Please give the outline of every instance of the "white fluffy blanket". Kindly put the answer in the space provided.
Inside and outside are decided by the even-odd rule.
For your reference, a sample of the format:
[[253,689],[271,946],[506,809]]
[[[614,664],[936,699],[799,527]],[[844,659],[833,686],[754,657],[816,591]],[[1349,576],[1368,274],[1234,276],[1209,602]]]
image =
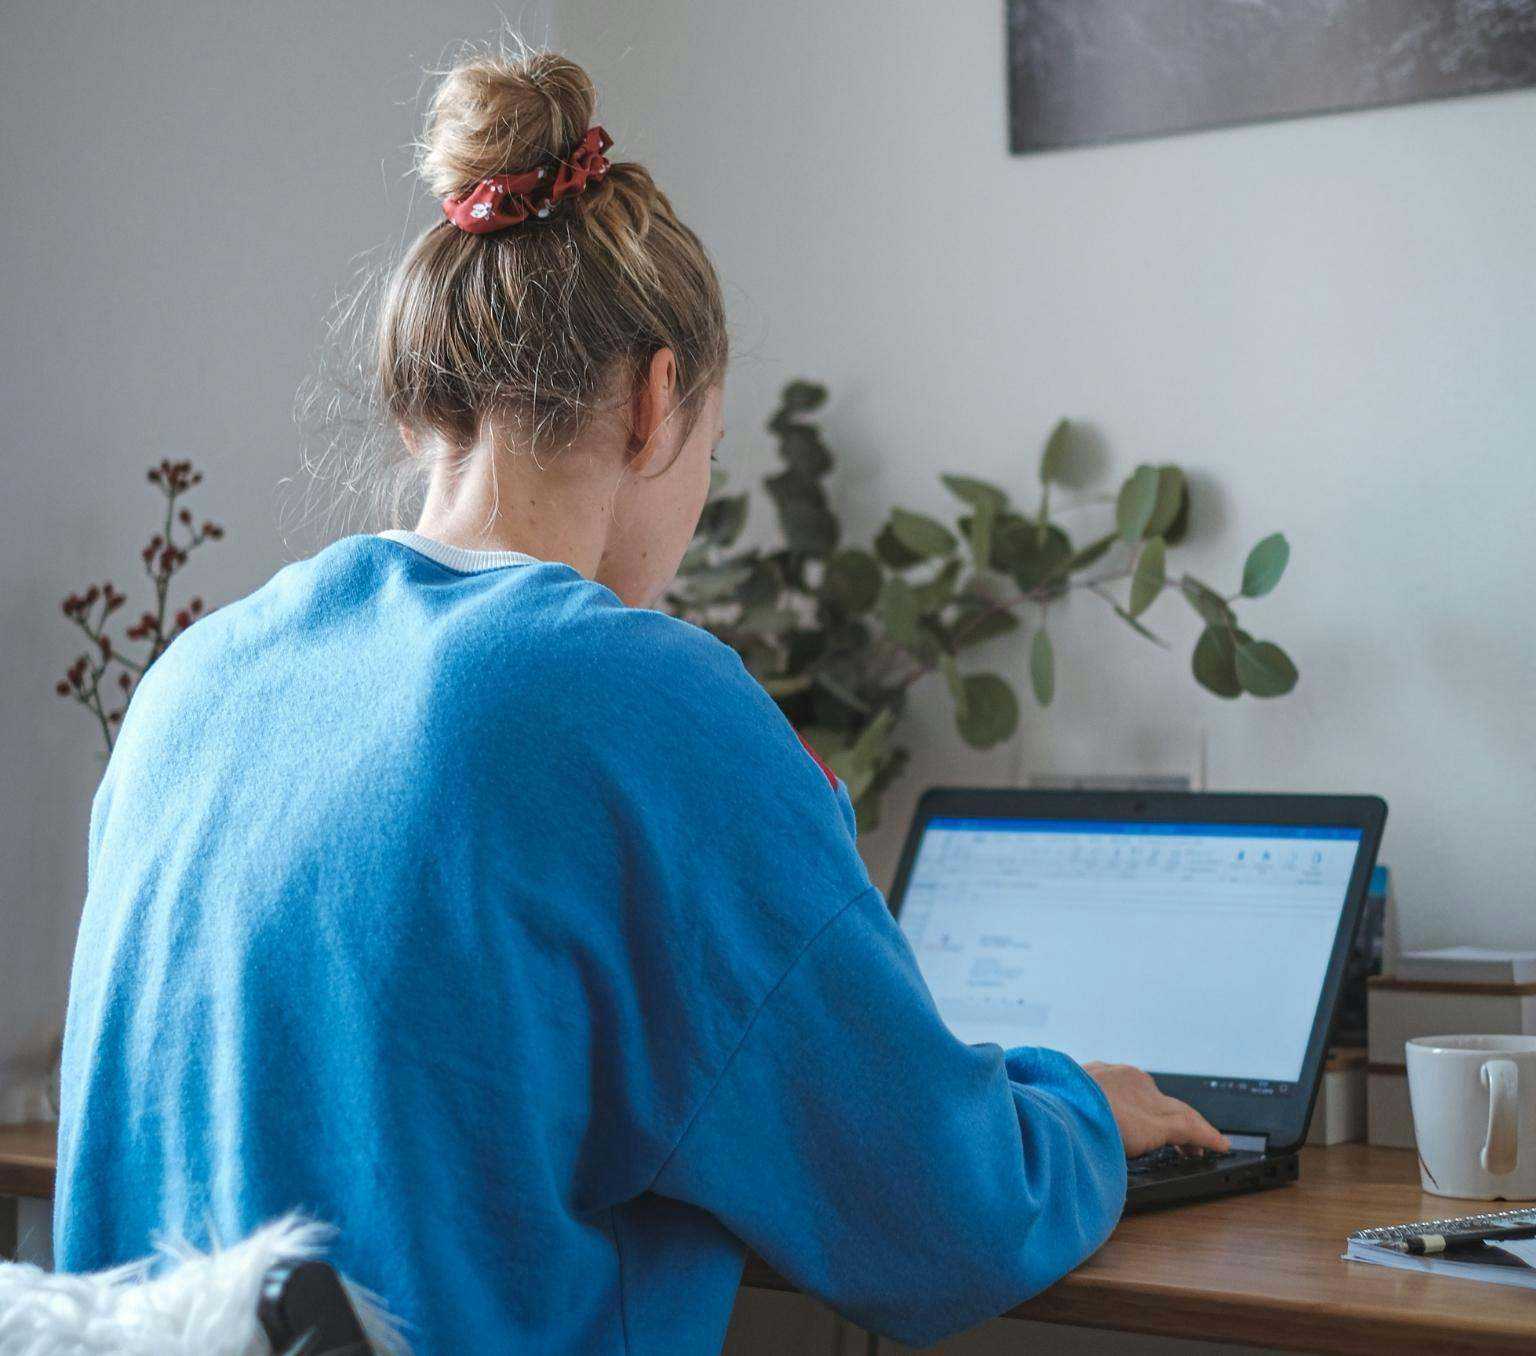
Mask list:
[[[293,1215],[264,1227],[239,1244],[205,1254],[184,1243],[161,1243],[160,1253],[175,1263],[151,1280],[147,1274],[156,1259],[148,1258],[110,1271],[87,1275],[50,1273],[28,1264],[0,1263],[0,1356],[201,1356],[273,1356],[256,1314],[262,1277],[275,1264],[320,1256],[331,1228]],[[408,1356],[408,1349],[378,1302],[350,1283],[347,1290],[378,1356]]]

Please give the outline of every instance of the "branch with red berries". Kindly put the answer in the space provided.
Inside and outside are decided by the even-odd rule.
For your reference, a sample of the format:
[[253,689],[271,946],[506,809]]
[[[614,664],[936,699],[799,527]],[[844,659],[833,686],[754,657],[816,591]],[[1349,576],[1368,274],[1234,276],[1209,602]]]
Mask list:
[[203,600],[196,596],[172,614],[169,601],[171,582],[197,548],[224,535],[224,529],[212,521],[197,523],[189,509],[178,506],[178,500],[203,479],[189,461],[164,461],[148,471],[148,480],[157,486],[165,500],[164,524],[139,554],[154,592],[154,608],[143,612],[136,623],[125,630],[125,638],[147,648],[136,658],[125,653],[105,630],[109,618],[126,604],[127,597],[110,582],[89,586],[83,593],[70,595],[62,604],[63,614],[82,630],[91,646],[75,660],[55,687],[61,697],[72,698],[93,714],[100,726],[109,755],[114,745],[114,729],[122,720],[138,682],[169,644],[205,612]]

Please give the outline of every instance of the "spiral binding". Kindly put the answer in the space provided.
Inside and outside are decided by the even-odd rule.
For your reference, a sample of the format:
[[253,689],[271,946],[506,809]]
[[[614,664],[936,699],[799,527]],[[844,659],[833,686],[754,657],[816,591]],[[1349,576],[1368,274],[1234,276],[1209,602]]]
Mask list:
[[1399,1225],[1371,1228],[1350,1235],[1349,1241],[1371,1243],[1400,1239],[1419,1234],[1440,1234],[1450,1236],[1458,1233],[1479,1231],[1484,1229],[1529,1224],[1536,1226],[1536,1209],[1527,1208],[1448,1219],[1431,1220]]

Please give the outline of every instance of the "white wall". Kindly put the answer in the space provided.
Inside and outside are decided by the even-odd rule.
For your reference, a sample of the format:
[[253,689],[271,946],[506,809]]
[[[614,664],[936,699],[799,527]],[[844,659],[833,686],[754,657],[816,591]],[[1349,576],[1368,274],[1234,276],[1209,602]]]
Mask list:
[[[1408,943],[1536,942],[1530,819],[1536,808],[1536,628],[1530,625],[1536,480],[1536,262],[1536,179],[1526,172],[1536,140],[1536,93],[1507,94],[1028,157],[1008,156],[1002,6],[894,0],[785,0],[773,6],[658,0],[641,7],[560,0],[555,35],[597,77],[617,154],[643,158],[713,250],[727,283],[742,354],[729,385],[723,461],[752,479],[773,456],[761,423],[785,377],[806,374],[831,383],[830,441],[843,458],[839,500],[853,533],[867,536],[892,503],[948,510],[937,473],[957,469],[996,479],[1028,501],[1038,445],[1060,413],[1088,420],[1115,478],[1141,460],[1178,460],[1196,474],[1199,540],[1181,553],[1192,571],[1234,588],[1247,546],[1273,529],[1290,535],[1294,563],[1277,594],[1242,611],[1255,631],[1283,642],[1303,669],[1298,691],[1277,703],[1224,703],[1196,688],[1186,669],[1197,620],[1170,596],[1148,618],[1178,643],[1175,656],[1152,650],[1090,597],[1052,625],[1061,663],[1059,698],[1048,714],[1029,710],[1020,748],[976,756],[954,739],[941,685],[922,687],[909,731],[919,756],[869,851],[879,874],[889,871],[911,800],[924,782],[1005,782],[1021,769],[1189,768],[1203,727],[1213,788],[1381,792],[1393,808],[1383,857],[1397,869]],[[1021,650],[1003,643],[995,661],[1022,676]]]
[[105,576],[130,589],[130,611],[145,602],[133,574],[160,505],[143,471],[164,456],[193,459],[208,472],[192,506],[227,525],[228,536],[189,565],[186,590],[222,602],[258,586],[290,556],[277,532],[282,480],[296,471],[300,454],[291,411],[335,291],[348,285],[355,253],[392,245],[429,222],[437,206],[402,176],[419,123],[421,75],[461,39],[494,39],[504,15],[535,41],[545,34],[541,0],[363,3],[195,6],[160,0],[6,6],[0,31],[0,363],[5,519],[0,539],[0,1075],[0,1117],[18,1111],[17,1080],[36,1071],[59,1024],[83,887],[87,804],[100,774],[99,733],[86,713],[54,696],[53,685],[80,647],[56,606],[67,593]]

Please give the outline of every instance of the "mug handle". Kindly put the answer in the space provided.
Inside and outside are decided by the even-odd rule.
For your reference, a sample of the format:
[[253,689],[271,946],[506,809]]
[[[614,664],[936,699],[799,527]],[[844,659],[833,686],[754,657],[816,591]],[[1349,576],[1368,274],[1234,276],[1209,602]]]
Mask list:
[[1480,1157],[1482,1169],[1492,1173],[1508,1173],[1516,1169],[1518,1153],[1518,1068],[1514,1060],[1496,1059],[1485,1062],[1481,1068],[1481,1081],[1490,1093],[1487,1138]]

